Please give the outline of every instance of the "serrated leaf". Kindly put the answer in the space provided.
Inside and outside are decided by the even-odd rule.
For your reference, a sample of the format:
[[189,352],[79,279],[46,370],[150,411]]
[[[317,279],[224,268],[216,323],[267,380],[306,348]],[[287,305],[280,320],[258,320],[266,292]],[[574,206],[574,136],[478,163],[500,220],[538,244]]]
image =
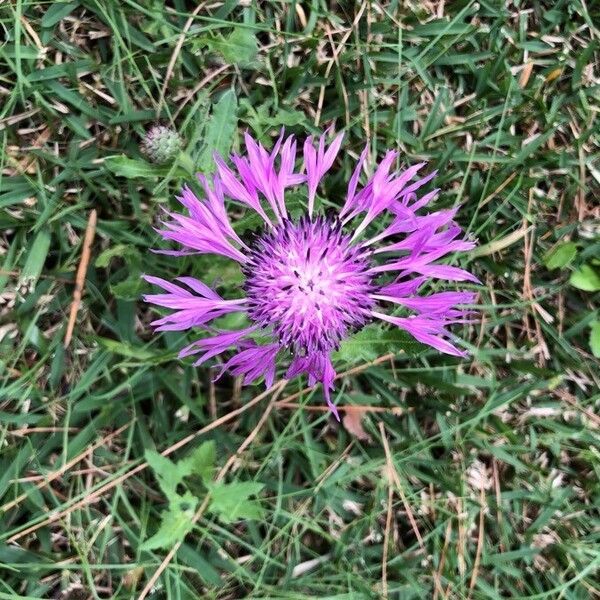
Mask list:
[[110,282],[110,288],[113,295],[117,298],[127,300],[134,300],[139,298],[139,294],[143,284],[141,276],[141,254],[138,249],[132,246],[124,244],[118,244],[103,251],[98,257],[95,262],[95,266],[102,268],[108,267],[113,259],[116,258],[124,260],[128,268],[121,270],[127,273],[126,278],[115,283]]
[[221,97],[217,103],[213,107],[211,117],[207,125],[205,135],[205,145],[200,155],[198,163],[198,171],[205,173],[212,173],[215,169],[215,165],[213,156],[215,152],[224,157],[229,153],[237,126],[237,99],[233,90],[228,90]]
[[402,351],[411,356],[415,356],[426,350],[427,346],[418,341],[405,331],[399,328],[392,328],[386,330],[383,337],[388,343],[388,351],[393,352],[397,352]]
[[283,126],[290,127],[306,122],[306,115],[300,111],[281,108],[273,117],[266,117],[264,120],[264,124],[276,128]]
[[167,549],[171,549],[173,545],[183,540],[187,534],[193,527],[192,519],[197,507],[198,501],[191,493],[188,492],[182,496],[176,496],[170,504],[169,509],[161,512],[161,523],[157,532],[141,545],[141,550],[146,551],[160,548]]
[[153,471],[161,489],[170,503],[178,500],[177,487],[182,480],[182,476],[179,472],[175,463],[166,457],[151,449],[145,450],[145,459]]
[[240,66],[249,66],[254,60],[258,52],[258,45],[254,33],[247,28],[240,27],[236,27],[227,37],[217,37],[204,40],[205,44],[212,50],[218,52],[228,64],[236,64]]
[[570,277],[569,282],[572,286],[584,291],[594,292],[600,290],[600,276],[596,270],[591,266],[587,264],[583,264],[580,268],[573,272]]
[[334,359],[350,363],[370,361],[387,352],[396,352],[403,351],[411,355],[418,354],[424,349],[423,345],[407,333],[397,328],[385,329],[379,325],[368,325],[358,332],[341,343],[339,349],[334,355]]
[[382,341],[382,328],[378,326],[372,325],[364,328],[352,336],[342,341],[337,352],[334,353],[334,359],[349,363],[353,363],[362,361],[368,362],[376,359],[381,349],[385,347],[385,342]]
[[247,99],[240,98],[240,106],[243,111],[243,118],[251,127],[256,132],[258,137],[261,142],[267,142],[270,138],[265,134],[265,130],[269,128],[279,129],[281,126],[292,127],[301,124],[306,123],[306,116],[304,112],[290,108],[279,106],[275,109],[273,99],[265,99],[262,104],[257,105]]
[[169,501],[178,498],[177,489],[185,477],[192,475],[199,475],[207,484],[212,480],[216,455],[215,443],[211,440],[203,443],[183,459],[175,462],[153,450],[147,449],[145,453],[145,458],[154,473],[161,489]]
[[575,258],[577,254],[577,245],[573,242],[565,242],[554,247],[544,256],[544,263],[547,269],[551,270],[563,268],[572,262]]
[[591,324],[591,328],[589,341],[591,350],[593,354],[596,358],[600,358],[600,321],[596,320]]
[[177,467],[180,474],[184,477],[192,475],[199,475],[205,483],[211,482],[214,474],[214,467],[216,456],[216,449],[215,442],[211,440],[203,443],[195,449],[186,457],[177,463]]
[[178,486],[182,483],[184,477],[196,474],[202,477],[208,487],[212,478],[216,453],[214,441],[209,441],[202,444],[189,455],[176,463],[153,450],[146,450],[145,455],[146,460],[153,471],[159,485],[169,502],[169,509],[161,513],[161,524],[157,532],[141,546],[144,551],[159,548],[170,548],[176,543],[182,540],[192,527],[192,518],[199,500],[188,490],[181,496],[177,491]]
[[257,494],[264,488],[263,484],[252,482],[234,482],[229,484],[223,483],[212,483],[207,485],[211,495],[211,502],[209,508],[209,512],[215,512],[224,523],[231,523],[243,519],[260,519],[264,516],[262,508],[258,502],[250,500],[249,497]]

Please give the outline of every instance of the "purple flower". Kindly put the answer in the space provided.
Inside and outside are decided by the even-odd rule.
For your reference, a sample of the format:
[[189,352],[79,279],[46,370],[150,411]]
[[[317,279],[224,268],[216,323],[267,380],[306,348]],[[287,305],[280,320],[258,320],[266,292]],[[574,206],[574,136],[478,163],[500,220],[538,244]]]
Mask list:
[[[245,278],[242,298],[226,299],[197,279],[182,276],[173,283],[153,276],[145,279],[165,292],[145,296],[146,301],[174,311],[152,323],[159,330],[184,330],[198,326],[211,334],[195,341],[180,352],[180,357],[195,355],[195,366],[233,348],[237,352],[222,364],[218,377],[225,371],[241,376],[246,385],[263,376],[268,387],[273,384],[278,358],[288,357],[287,379],[305,373],[310,384],[322,383],[326,401],[337,418],[338,413],[330,398],[335,374],[330,355],[346,337],[376,318],[401,328],[421,342],[449,355],[464,356],[465,352],[456,346],[447,326],[464,322],[468,313],[463,307],[474,302],[475,293],[460,291],[424,293],[423,288],[429,280],[479,282],[475,276],[457,267],[441,264],[437,261],[452,252],[471,250],[475,243],[461,238],[461,229],[453,221],[456,209],[421,214],[421,209],[437,196],[438,189],[419,196],[419,191],[436,173],[414,180],[424,166],[423,162],[398,173],[393,168],[399,153],[389,150],[363,187],[359,183],[367,157],[367,147],[362,153],[349,182],[345,203],[338,215],[315,214],[314,204],[320,182],[336,160],[343,136],[339,134],[327,148],[324,134],[315,149],[312,138],[306,140],[303,150],[303,168],[296,170],[296,143],[292,135],[284,140],[283,133],[270,152],[246,134],[246,155],[232,155],[230,165],[216,155],[216,174],[209,179],[197,176],[206,196],[201,200],[186,186],[179,198],[189,216],[171,212],[160,233],[164,239],[176,241],[183,249],[163,252],[174,255],[215,253],[238,262]],[[233,230],[225,208],[226,198],[257,211],[265,224],[251,242],[245,243]],[[287,189],[305,186],[309,213],[296,220],[289,218],[285,198]],[[238,331],[217,330],[209,323],[232,312],[244,312],[251,325]],[[378,218],[385,225],[377,230],[372,223]]]

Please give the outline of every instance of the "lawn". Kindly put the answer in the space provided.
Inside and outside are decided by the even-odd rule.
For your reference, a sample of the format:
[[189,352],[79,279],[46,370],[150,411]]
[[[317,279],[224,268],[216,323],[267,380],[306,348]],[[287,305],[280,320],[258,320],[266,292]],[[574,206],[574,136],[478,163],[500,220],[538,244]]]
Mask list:
[[[0,490],[0,599],[348,599],[600,598],[600,415],[600,166],[599,162],[600,4],[594,0],[342,2],[220,2],[80,0],[57,2],[11,0],[0,4]],[[149,323],[160,313],[141,299],[152,290],[143,273],[168,279],[191,274],[236,298],[243,276],[233,261],[210,255],[175,257],[152,251],[171,248],[154,229],[185,183],[216,169],[212,154],[239,151],[246,131],[270,148],[283,128],[301,141],[330,127],[346,133],[342,149],[319,193],[319,208],[339,208],[359,154],[368,143],[371,168],[390,148],[399,151],[398,169],[424,161],[441,191],[431,210],[460,206],[456,219],[478,246],[449,260],[479,277],[476,311],[470,323],[452,329],[470,356],[450,357],[399,334],[392,325],[370,326],[344,343],[333,358],[338,377],[332,398],[341,409],[341,423],[328,412],[320,385],[312,389],[304,376],[285,381],[286,363],[280,364],[272,389],[227,375],[213,382],[215,359],[199,367],[176,355],[198,332],[154,332]],[[173,129],[182,139],[181,151],[163,164],[153,163],[140,142],[156,123]],[[260,226],[253,212],[228,204],[235,230],[243,236]],[[292,216],[304,213],[307,197],[299,192],[287,198]],[[224,318],[229,329],[241,326],[232,315]]]

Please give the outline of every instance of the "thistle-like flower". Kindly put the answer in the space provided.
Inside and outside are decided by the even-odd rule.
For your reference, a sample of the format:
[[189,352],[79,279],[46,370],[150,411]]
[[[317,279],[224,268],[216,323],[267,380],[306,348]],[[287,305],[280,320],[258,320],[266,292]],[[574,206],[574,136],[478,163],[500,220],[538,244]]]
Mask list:
[[[216,155],[216,172],[210,179],[198,174],[205,198],[200,200],[189,187],[184,187],[179,200],[189,214],[170,213],[160,233],[164,239],[179,243],[184,249],[166,252],[176,255],[213,253],[238,262],[245,278],[242,298],[224,298],[204,283],[192,277],[178,277],[175,283],[147,275],[146,280],[163,289],[164,293],[144,296],[146,301],[175,311],[153,322],[157,330],[205,329],[210,335],[197,340],[180,352],[180,357],[199,355],[194,364],[198,365],[233,348],[238,352],[221,364],[219,376],[225,371],[243,377],[246,385],[263,376],[267,386],[273,385],[278,360],[288,358],[287,379],[305,373],[311,386],[321,382],[326,402],[338,419],[339,415],[330,397],[336,375],[330,355],[346,337],[376,318],[403,329],[421,342],[449,355],[464,356],[447,329],[452,324],[464,322],[467,313],[463,305],[473,303],[475,294],[464,291],[445,291],[426,294],[422,292],[428,280],[465,281],[478,282],[477,278],[462,269],[435,262],[447,254],[472,249],[475,243],[461,238],[461,229],[453,221],[458,208],[418,214],[438,194],[436,189],[419,197],[417,192],[435,176],[435,172],[413,182],[424,162],[397,173],[391,169],[399,154],[389,150],[365,184],[358,184],[368,155],[365,147],[350,179],[344,204],[338,214],[315,215],[315,201],[320,181],[331,168],[340,149],[343,135],[338,135],[327,148],[324,134],[316,147],[311,136],[303,147],[303,168],[296,169],[296,143],[292,135],[283,140],[283,133],[270,153],[247,134],[245,156],[231,155],[232,167]],[[257,211],[265,224],[250,243],[242,240],[233,229],[224,206],[227,199]],[[286,206],[286,191],[306,185],[308,213],[296,220],[289,218]],[[237,331],[214,329],[209,322],[237,311],[245,313],[250,325]],[[376,218],[382,223],[378,231],[372,226]]]
[[146,134],[142,142],[141,148],[143,153],[146,154],[151,161],[158,164],[163,164],[168,162],[176,156],[181,148],[182,141],[180,135],[174,130],[165,126],[158,125],[152,127]]

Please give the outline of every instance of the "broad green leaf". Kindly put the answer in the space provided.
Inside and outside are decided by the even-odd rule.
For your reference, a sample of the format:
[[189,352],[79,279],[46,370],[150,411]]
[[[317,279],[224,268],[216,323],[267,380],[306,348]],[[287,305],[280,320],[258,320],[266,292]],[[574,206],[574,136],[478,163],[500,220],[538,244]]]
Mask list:
[[594,356],[597,358],[600,358],[600,320],[596,320],[591,324],[590,339],[590,347]]
[[177,488],[182,479],[182,477],[177,468],[177,466],[174,462],[151,449],[145,450],[145,459],[153,471],[161,489],[170,503],[178,499]]
[[258,52],[258,45],[254,33],[247,28],[241,27],[236,27],[228,36],[224,37],[207,38],[201,41],[212,50],[218,52],[228,64],[236,64],[240,66],[249,66],[254,60]]
[[132,159],[125,156],[110,156],[105,159],[104,163],[106,167],[116,175],[128,178],[138,178],[153,179],[165,176],[169,173],[170,167],[166,166],[158,166],[140,159]]
[[427,346],[418,341],[408,333],[401,329],[393,326],[392,328],[385,331],[383,338],[388,344],[388,351],[393,352],[399,352],[401,351],[411,356],[415,356],[426,350]]
[[123,269],[120,274],[125,271],[127,275],[125,279],[116,283],[110,282],[110,288],[113,295],[117,298],[127,300],[134,300],[138,299],[143,283],[141,276],[141,253],[135,247],[124,244],[118,244],[107,249],[101,253],[95,261],[95,266],[103,268],[108,267],[113,259],[116,258],[124,260],[128,269]]
[[116,298],[124,300],[135,300],[139,299],[140,293],[142,286],[141,272],[137,270],[124,280],[112,285],[111,283],[110,288],[112,293]]
[[215,170],[215,165],[213,156],[215,152],[224,157],[229,153],[237,126],[237,99],[233,90],[227,90],[213,107],[211,118],[206,127],[205,140],[205,145],[200,155],[198,163],[198,171],[205,173],[209,173]]
[[403,351],[411,355],[417,354],[423,350],[424,346],[405,332],[397,328],[386,329],[376,324],[367,326],[340,344],[340,348],[334,355],[334,359],[350,363],[375,360],[379,356],[387,352],[396,352]]
[[187,492],[182,496],[178,496],[171,502],[168,510],[162,511],[161,516],[161,523],[158,531],[141,545],[141,550],[146,551],[160,548],[167,549],[171,549],[175,543],[182,541],[193,526],[192,519],[197,507],[198,501],[191,493]]
[[600,290],[600,276],[596,270],[591,266],[587,264],[583,264],[581,267],[572,273],[569,282],[572,286],[584,291],[594,292]]
[[177,497],[177,488],[182,482],[184,477],[192,475],[199,475],[207,484],[212,480],[216,455],[215,441],[207,441],[195,449],[191,454],[175,463],[168,458],[150,449],[146,450],[145,457],[153,471],[163,492],[169,501]]
[[386,343],[382,339],[383,332],[381,327],[373,325],[364,328],[352,336],[342,341],[337,352],[334,353],[334,358],[343,362],[352,363],[363,361],[368,362],[376,359],[379,353],[386,347]]
[[288,127],[292,127],[299,124],[306,123],[306,115],[301,111],[289,108],[279,106],[275,108],[274,103],[272,99],[266,99],[263,103],[256,106],[247,99],[240,98],[240,106],[243,112],[243,118],[251,127],[256,133],[259,139],[263,137],[260,141],[269,143],[270,137],[266,136],[265,131],[269,128],[279,129],[282,125]]
[[544,256],[544,263],[547,269],[551,270],[564,268],[574,260],[577,254],[577,245],[573,242],[565,242],[554,247]]
[[275,128],[282,126],[291,127],[306,122],[306,115],[301,111],[282,108],[272,117],[266,118],[266,124],[270,125]]
[[249,499],[250,496],[258,494],[263,488],[263,484],[252,482],[234,482],[229,484],[223,483],[212,483],[207,485],[211,495],[211,502],[208,510],[217,514],[223,523],[231,523],[243,519],[260,519],[264,515],[261,506],[255,501]]
[[216,448],[213,440],[204,443],[195,449],[186,457],[181,460],[177,463],[177,468],[182,477],[193,475],[199,475],[205,483],[211,482],[214,474],[214,467],[216,456]]

